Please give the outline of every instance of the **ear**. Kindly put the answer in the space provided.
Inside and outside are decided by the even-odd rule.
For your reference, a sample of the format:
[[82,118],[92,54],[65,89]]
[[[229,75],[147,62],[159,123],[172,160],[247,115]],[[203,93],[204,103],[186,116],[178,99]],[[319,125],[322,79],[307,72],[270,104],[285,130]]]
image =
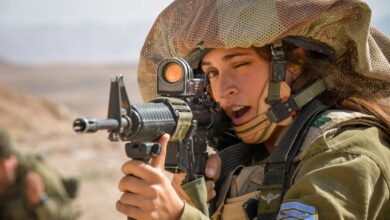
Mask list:
[[[287,65],[285,80],[288,85],[292,85],[290,84],[297,79],[302,73],[303,72],[302,67],[304,63],[302,58],[302,62],[288,62]],[[307,57],[307,52],[305,49],[301,48],[295,48],[291,53],[292,56],[296,57],[300,57],[304,58]]]

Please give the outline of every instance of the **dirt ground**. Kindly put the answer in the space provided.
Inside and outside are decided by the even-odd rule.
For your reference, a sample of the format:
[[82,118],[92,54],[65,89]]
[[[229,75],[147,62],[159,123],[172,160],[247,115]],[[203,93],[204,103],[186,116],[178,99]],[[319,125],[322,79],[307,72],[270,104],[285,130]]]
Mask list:
[[124,148],[124,143],[112,143],[107,138],[107,133],[103,131],[95,134],[80,135],[73,132],[72,123],[75,118],[81,116],[91,116],[99,118],[105,118],[107,113],[110,75],[124,74],[128,94],[132,103],[140,103],[141,99],[138,90],[135,73],[136,65],[127,64],[105,65],[62,65],[40,66],[23,66],[0,62],[0,127],[5,128],[14,139],[17,147],[24,153],[40,153],[62,176],[75,176],[81,179],[81,186],[76,203],[80,206],[82,213],[81,220],[105,220],[126,219],[126,217],[118,213],[115,209],[115,203],[120,194],[116,186],[121,176],[120,169],[121,165],[126,159]]

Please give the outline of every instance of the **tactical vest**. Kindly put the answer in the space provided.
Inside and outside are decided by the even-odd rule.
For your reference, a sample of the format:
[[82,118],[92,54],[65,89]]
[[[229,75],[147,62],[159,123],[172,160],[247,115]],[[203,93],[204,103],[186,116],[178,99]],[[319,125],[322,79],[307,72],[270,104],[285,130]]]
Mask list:
[[[216,202],[216,210],[212,215],[212,219],[232,220],[237,219],[276,219],[284,194],[293,183],[292,176],[294,169],[292,161],[297,159],[300,153],[305,151],[315,140],[323,135],[327,131],[333,128],[338,128],[350,125],[361,125],[378,127],[387,132],[387,129],[378,119],[373,116],[351,111],[341,110],[331,110],[326,106],[320,103],[310,103],[306,111],[302,111],[301,118],[294,121],[283,136],[277,143],[277,147],[269,157],[263,160],[257,161],[253,166],[244,166],[248,161],[243,160],[243,157],[247,159],[249,155],[253,155],[253,148],[258,146],[242,144],[231,146],[231,149],[220,152],[222,164],[233,162],[227,167],[223,167],[221,171],[226,173],[221,187],[218,193],[218,198]],[[291,143],[286,143],[289,139]]]

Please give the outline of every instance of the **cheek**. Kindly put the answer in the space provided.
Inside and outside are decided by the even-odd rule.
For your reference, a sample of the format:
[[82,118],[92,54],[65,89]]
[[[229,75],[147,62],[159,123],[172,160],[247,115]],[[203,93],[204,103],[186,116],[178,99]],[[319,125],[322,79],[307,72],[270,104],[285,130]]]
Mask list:
[[215,101],[219,101],[220,99],[220,95],[218,91],[219,91],[218,84],[210,80],[209,85],[209,90],[212,96],[212,97]]
[[267,77],[261,77],[258,75],[254,75],[246,79],[247,84],[244,88],[249,91],[247,93],[251,98],[252,101],[253,99],[256,103],[258,101],[264,91],[267,81]]

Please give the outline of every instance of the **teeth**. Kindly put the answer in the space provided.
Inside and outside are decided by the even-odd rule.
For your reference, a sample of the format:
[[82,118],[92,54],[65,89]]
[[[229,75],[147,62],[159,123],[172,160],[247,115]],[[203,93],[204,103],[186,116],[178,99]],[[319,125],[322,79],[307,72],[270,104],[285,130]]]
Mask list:
[[244,106],[235,106],[232,108],[232,112],[233,110],[235,112],[240,110],[244,108]]

